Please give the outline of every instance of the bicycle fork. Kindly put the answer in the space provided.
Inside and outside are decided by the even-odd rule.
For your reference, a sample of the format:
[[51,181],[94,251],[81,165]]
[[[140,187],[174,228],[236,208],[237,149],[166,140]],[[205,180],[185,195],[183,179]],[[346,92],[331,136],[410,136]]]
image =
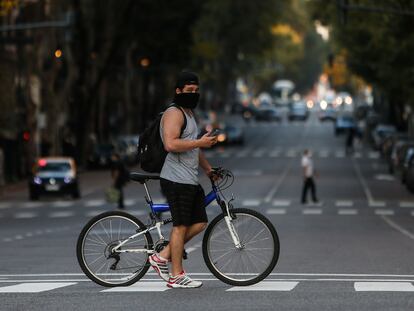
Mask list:
[[239,250],[244,248],[244,245],[241,244],[240,239],[235,229],[233,222],[233,218],[231,215],[229,208],[230,204],[233,199],[227,203],[223,201],[222,202],[222,209],[224,214],[225,214],[224,218],[231,237],[236,248],[236,249],[240,249]]

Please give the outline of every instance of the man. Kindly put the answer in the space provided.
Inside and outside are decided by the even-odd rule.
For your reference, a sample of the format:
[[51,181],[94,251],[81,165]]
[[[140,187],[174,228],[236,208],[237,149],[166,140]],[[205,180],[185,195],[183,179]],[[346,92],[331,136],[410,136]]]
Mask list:
[[307,149],[305,149],[303,154],[301,163],[303,170],[303,174],[304,180],[302,192],[302,197],[301,201],[303,205],[307,203],[307,192],[309,188],[310,188],[312,196],[312,199],[314,203],[318,203],[318,198],[317,200],[315,185],[313,177],[314,173],[313,162],[311,158],[311,152]]
[[113,182],[113,187],[119,191],[118,208],[120,209],[124,209],[124,201],[123,188],[127,181],[126,175],[127,177],[128,172],[118,153],[115,153],[111,155],[112,166],[111,167],[111,174]]
[[[165,150],[169,152],[166,158],[160,175],[161,179],[160,184],[170,206],[173,223],[169,244],[159,254],[155,254],[150,257],[150,262],[155,271],[167,282],[167,286],[171,288],[196,288],[201,286],[202,282],[193,280],[183,271],[182,261],[184,244],[196,235],[205,229],[207,222],[207,216],[204,204],[204,192],[198,181],[198,171],[199,165],[208,176],[212,176],[212,168],[199,148],[209,148],[217,142],[217,137],[206,134],[197,140],[198,130],[193,111],[197,105],[199,97],[199,78],[194,72],[184,71],[178,75],[174,100],[174,104],[180,107],[170,107],[165,111],[161,120],[160,131]],[[187,121],[185,129],[180,136],[185,117]],[[171,259],[171,274],[169,274],[168,263]]]

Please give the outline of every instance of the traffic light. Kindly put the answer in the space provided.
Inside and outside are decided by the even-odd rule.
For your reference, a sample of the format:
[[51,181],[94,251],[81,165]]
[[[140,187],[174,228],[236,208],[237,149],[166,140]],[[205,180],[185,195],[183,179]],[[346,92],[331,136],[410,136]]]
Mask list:
[[26,142],[28,142],[30,139],[30,132],[28,131],[23,131],[22,136],[23,140]]

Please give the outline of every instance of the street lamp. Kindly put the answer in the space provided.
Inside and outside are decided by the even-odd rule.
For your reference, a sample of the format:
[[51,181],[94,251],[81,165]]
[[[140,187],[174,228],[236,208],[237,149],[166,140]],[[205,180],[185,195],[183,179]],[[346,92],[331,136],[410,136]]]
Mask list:
[[56,58],[60,58],[62,55],[62,50],[58,48],[59,49],[56,49],[54,54]]

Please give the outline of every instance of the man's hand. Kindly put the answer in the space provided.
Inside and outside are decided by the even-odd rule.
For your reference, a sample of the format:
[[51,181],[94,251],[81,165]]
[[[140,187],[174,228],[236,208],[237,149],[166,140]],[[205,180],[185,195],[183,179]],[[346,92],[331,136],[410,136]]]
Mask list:
[[220,176],[217,174],[215,174],[215,169],[214,171],[211,167],[209,171],[206,171],[207,176],[213,181],[216,181],[220,179]]
[[199,147],[204,148],[209,148],[213,146],[213,145],[217,143],[217,136],[209,136],[210,134],[210,132],[209,132],[204,135],[198,140],[199,146]]

